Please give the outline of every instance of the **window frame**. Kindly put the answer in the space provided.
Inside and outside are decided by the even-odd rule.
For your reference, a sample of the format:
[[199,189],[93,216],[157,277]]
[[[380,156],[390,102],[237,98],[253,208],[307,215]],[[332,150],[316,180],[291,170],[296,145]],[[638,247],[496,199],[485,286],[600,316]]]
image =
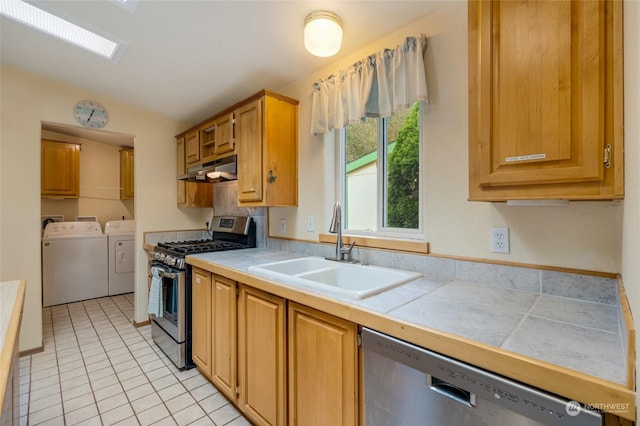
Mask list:
[[[372,231],[357,229],[343,228],[343,234],[356,236],[373,237],[419,241],[426,241],[424,233],[424,211],[425,205],[424,178],[424,166],[423,119],[424,102],[419,101],[418,118],[419,146],[419,177],[418,228],[400,228],[383,226],[387,205],[386,199],[387,193],[387,180],[388,154],[386,148],[388,135],[387,128],[388,118],[376,118],[378,131],[377,150],[383,155],[377,155],[376,162],[376,191],[377,195],[376,218],[377,231]],[[346,140],[347,126],[337,130],[339,143],[336,152],[338,167],[336,171],[337,175],[337,190],[336,199],[342,204],[342,224],[347,223],[346,218],[348,207],[346,198],[347,194],[346,187]]]

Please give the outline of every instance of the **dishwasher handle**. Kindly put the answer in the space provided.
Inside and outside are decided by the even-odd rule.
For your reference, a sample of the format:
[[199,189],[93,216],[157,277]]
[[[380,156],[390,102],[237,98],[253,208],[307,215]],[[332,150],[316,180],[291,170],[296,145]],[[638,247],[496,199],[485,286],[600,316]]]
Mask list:
[[449,398],[461,404],[471,408],[476,406],[476,394],[428,374],[426,376],[427,385],[432,391]]

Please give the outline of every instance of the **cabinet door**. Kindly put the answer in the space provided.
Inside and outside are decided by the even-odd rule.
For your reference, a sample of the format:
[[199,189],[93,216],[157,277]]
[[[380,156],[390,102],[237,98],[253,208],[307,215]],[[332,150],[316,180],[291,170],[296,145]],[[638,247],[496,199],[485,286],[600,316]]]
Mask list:
[[211,340],[211,316],[212,298],[211,273],[194,267],[192,271],[192,358],[194,363],[202,374],[207,378],[211,378],[211,351],[212,347]]
[[120,149],[120,200],[130,200],[134,199],[134,151],[131,149]]
[[76,144],[42,140],[41,143],[41,195],[73,198],[79,197],[79,179],[80,145]]
[[264,204],[274,206],[297,206],[298,202],[297,195],[298,191],[297,156],[298,138],[297,113],[297,105],[271,96],[265,96],[264,101],[263,145],[264,153],[263,180],[265,181]]
[[226,114],[216,120],[216,127],[215,154],[217,156],[221,156],[232,153],[235,149],[234,132],[234,123],[233,114]]
[[[180,176],[186,173],[185,140],[185,137],[181,137],[177,139],[177,176]],[[186,202],[186,182],[184,181],[177,180],[177,206],[183,206]]]
[[261,201],[263,196],[263,179],[262,181],[263,167],[262,98],[244,106],[235,111],[235,118],[236,122],[235,127],[238,157],[238,200],[241,202],[250,202]]
[[[608,11],[616,2],[590,1],[586,2],[552,1],[469,1],[469,79],[470,195],[472,199],[483,192],[502,187],[575,183],[593,183],[597,185],[605,179],[606,144],[613,144],[608,122],[611,117],[607,111],[613,87],[606,81],[612,79],[610,43],[612,15]],[[531,199],[559,194],[548,186],[527,194]]]
[[236,401],[236,390],[237,383],[236,366],[236,283],[224,277],[213,275],[214,284],[213,289],[212,322],[212,382],[231,400]]
[[199,132],[196,130],[186,134],[185,139],[185,144],[186,164],[191,165],[198,162],[200,159],[200,149]]
[[286,425],[286,405],[285,382],[286,373],[285,328],[285,302],[282,298],[245,286],[241,284],[238,308],[238,364],[239,406],[252,422],[259,425]]
[[356,325],[348,321],[290,302],[288,317],[289,335],[288,339],[289,367],[289,420],[292,425],[308,426],[317,425],[358,425],[357,364],[357,356]]

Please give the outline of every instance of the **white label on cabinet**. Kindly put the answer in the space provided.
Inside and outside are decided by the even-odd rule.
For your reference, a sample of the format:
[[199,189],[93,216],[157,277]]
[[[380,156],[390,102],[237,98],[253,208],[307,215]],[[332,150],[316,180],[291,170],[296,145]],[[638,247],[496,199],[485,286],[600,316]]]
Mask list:
[[542,159],[546,158],[546,154],[544,153],[540,153],[542,154],[537,154],[525,155],[521,156],[507,157],[505,158],[505,162],[513,162],[524,161]]

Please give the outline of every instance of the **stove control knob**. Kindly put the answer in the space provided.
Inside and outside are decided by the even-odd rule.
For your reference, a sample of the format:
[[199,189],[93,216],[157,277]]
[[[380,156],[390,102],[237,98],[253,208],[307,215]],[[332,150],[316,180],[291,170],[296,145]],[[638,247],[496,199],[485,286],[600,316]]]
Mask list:
[[166,261],[167,264],[171,266],[175,265],[176,262],[176,258],[173,256],[167,256]]

